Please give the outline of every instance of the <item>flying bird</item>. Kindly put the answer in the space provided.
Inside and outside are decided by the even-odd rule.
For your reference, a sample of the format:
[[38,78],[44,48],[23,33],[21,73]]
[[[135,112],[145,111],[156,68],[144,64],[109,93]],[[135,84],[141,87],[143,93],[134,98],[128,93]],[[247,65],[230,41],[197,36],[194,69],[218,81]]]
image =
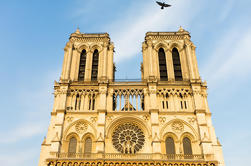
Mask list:
[[164,3],[166,2],[161,2],[157,1],[155,2],[162,7],[160,8],[163,9],[166,7],[170,7],[171,5]]

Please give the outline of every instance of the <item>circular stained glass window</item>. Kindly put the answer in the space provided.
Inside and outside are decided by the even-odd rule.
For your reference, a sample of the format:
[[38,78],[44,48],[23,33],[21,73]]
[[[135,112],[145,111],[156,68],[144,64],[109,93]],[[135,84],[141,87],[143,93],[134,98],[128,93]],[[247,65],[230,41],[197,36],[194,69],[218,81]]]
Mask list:
[[145,141],[145,137],[143,132],[137,125],[129,123],[125,123],[117,127],[113,133],[112,138],[113,146],[120,152],[126,154],[132,154],[138,152],[143,146]]

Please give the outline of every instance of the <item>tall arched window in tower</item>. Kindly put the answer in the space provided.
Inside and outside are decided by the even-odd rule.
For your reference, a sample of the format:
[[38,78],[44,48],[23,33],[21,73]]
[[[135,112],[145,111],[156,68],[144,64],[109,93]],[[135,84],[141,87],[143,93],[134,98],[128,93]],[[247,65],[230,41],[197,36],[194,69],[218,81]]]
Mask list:
[[80,57],[79,71],[78,80],[80,81],[84,80],[85,74],[86,59],[87,54],[86,51],[87,50],[82,50]]
[[92,139],[89,137],[88,136],[85,140],[84,149],[84,153],[87,154],[91,153],[92,151]]
[[96,48],[93,54],[92,65],[91,80],[97,80],[98,74],[98,66],[99,58],[99,54],[97,49]]
[[183,140],[183,149],[185,157],[189,157],[187,158],[191,157],[192,153],[192,151],[191,140],[189,138],[185,137]]
[[175,154],[175,146],[174,141],[172,137],[167,137],[165,141],[166,149],[166,153],[167,155],[171,155]]
[[177,81],[181,81],[183,80],[182,75],[181,65],[180,60],[180,56],[178,51],[177,48],[173,48],[172,53],[173,64],[174,70],[175,80]]
[[73,137],[69,140],[69,144],[68,151],[70,153],[76,153],[77,141],[78,140],[74,137]]
[[166,58],[165,53],[163,48],[160,48],[158,52],[159,65],[160,79],[162,81],[166,81],[168,80],[167,69],[166,62]]

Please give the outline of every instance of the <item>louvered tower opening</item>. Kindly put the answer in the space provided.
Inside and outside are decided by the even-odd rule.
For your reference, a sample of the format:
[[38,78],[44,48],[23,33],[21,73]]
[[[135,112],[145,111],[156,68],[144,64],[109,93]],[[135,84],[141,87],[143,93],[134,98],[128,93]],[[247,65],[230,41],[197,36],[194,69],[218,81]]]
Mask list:
[[180,56],[178,51],[177,48],[173,48],[172,53],[173,64],[174,70],[175,80],[177,81],[181,81],[183,80],[182,76],[181,65],[180,60]]
[[160,48],[158,52],[159,64],[160,80],[162,81],[166,81],[168,80],[167,69],[166,62],[166,58],[165,53],[163,48]]
[[93,81],[97,80],[98,73],[98,69],[99,55],[98,50],[96,49],[93,54],[92,65],[91,80]]
[[85,69],[86,63],[86,59],[87,53],[86,55],[86,50],[82,50],[80,57],[79,72],[78,79],[79,81],[83,81],[85,76]]

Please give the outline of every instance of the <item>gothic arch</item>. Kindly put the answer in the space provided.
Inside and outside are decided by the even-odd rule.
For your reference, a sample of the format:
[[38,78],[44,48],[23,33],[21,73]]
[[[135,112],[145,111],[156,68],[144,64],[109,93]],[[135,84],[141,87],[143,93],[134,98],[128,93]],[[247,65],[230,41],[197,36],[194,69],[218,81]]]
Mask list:
[[94,142],[96,139],[94,135],[93,134],[93,133],[88,132],[86,133],[82,136],[81,141],[84,141],[87,137],[91,137]]
[[154,45],[154,46],[155,51],[159,52],[157,51],[161,48],[163,48],[165,52],[165,54],[168,49],[168,43],[167,43],[164,41],[160,41]]
[[165,141],[167,137],[172,137],[174,141],[174,142],[178,142],[179,141],[178,137],[175,133],[171,132],[166,132],[163,137],[160,138],[164,138],[160,140],[163,141]]
[[118,126],[127,122],[132,122],[137,125],[144,131],[145,131],[146,137],[147,138],[151,136],[151,131],[148,125],[144,122],[143,121],[142,119],[135,117],[131,116],[121,117],[122,116],[118,117],[111,122],[108,126],[106,132],[106,136],[107,138],[111,138],[112,133]]
[[173,48],[177,48],[177,49],[179,52],[182,51],[183,47],[182,48],[183,44],[181,42],[177,41],[171,41],[169,44],[169,49],[171,52]]
[[95,50],[98,50],[99,55],[102,51],[103,50],[101,45],[94,43],[96,44],[92,44],[90,47],[90,50],[92,54],[93,54]]
[[80,142],[80,138],[78,134],[74,132],[72,132],[68,134],[67,135],[65,140],[68,142],[72,137],[75,137],[76,138],[78,142]]
[[88,121],[84,119],[81,119],[77,120],[72,123],[65,129],[64,134],[66,135],[63,136],[63,140],[66,140],[67,134],[68,136],[68,131],[76,124],[79,122],[83,122],[88,124],[88,126],[90,126],[94,132],[95,133],[93,133],[95,138],[96,138],[97,132],[97,131],[94,125]]
[[79,54],[80,52],[81,54],[82,50],[84,50],[85,48],[87,54],[90,50],[88,45],[84,44],[79,44],[81,45],[76,46],[76,48]]
[[[198,140],[199,137],[197,132],[196,131],[193,127],[194,126],[192,126],[187,122],[181,119],[174,119],[172,120],[171,120],[162,127],[160,131],[160,136],[162,139],[165,133],[164,132],[166,128],[174,122],[177,121],[181,122],[181,123],[191,129],[192,133],[189,133],[193,136],[194,140]],[[182,134],[184,134],[183,132]]]
[[180,140],[182,143],[182,140],[186,137],[190,139],[192,144],[193,142],[197,141],[196,140],[194,136],[190,133],[189,132],[185,132],[181,135]]
[[94,152],[96,148],[96,143],[95,145],[96,140],[93,134],[89,132],[87,133],[86,133],[83,135],[81,140],[82,144],[82,152],[85,152],[86,139],[89,138],[91,139],[91,153],[93,153]]

